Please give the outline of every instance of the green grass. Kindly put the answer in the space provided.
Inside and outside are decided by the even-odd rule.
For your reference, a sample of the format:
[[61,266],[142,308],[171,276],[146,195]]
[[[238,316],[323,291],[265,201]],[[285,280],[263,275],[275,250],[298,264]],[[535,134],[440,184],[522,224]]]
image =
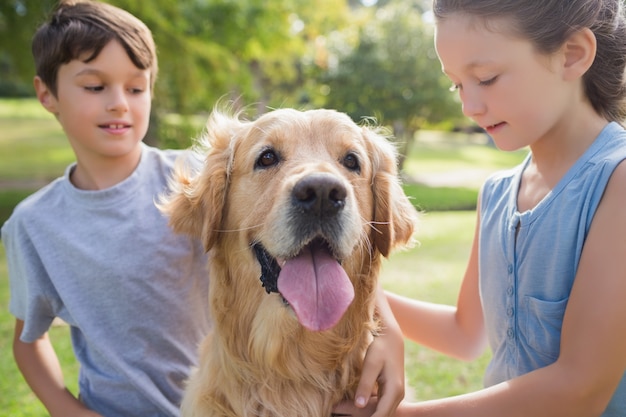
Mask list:
[[478,189],[467,187],[431,187],[420,184],[403,184],[403,189],[408,196],[411,196],[411,200],[418,210],[430,212],[435,211],[464,210],[475,210],[478,194]]
[[53,116],[44,110],[36,99],[0,100],[0,129],[3,133],[0,137],[0,187],[3,183],[27,180],[31,183],[44,183],[63,174],[65,167],[75,158],[59,124]]
[[453,134],[445,132],[431,131],[421,131],[417,134],[415,143],[411,148],[404,169],[411,174],[428,173],[444,173],[453,171],[472,170],[492,171],[509,168],[518,164],[526,154],[526,149],[512,152],[503,152],[493,146],[487,145],[486,135],[477,134]]
[[[475,211],[456,211],[454,212],[435,212],[423,214],[416,234],[419,244],[410,250],[397,252],[384,264],[381,278],[384,288],[393,292],[414,298],[451,305],[455,304],[468,257],[475,224]],[[464,362],[451,358],[407,340],[405,347],[405,362],[407,379],[414,392],[415,398],[424,400],[460,394],[482,388],[482,374],[491,355],[487,351],[478,361]]]

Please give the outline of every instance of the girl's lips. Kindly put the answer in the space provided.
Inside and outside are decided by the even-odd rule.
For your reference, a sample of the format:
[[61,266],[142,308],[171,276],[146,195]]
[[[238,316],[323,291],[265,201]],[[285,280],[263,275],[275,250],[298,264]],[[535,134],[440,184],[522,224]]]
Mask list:
[[501,122],[493,125],[486,126],[483,128],[487,133],[491,135],[492,133],[496,132],[505,125],[505,122]]

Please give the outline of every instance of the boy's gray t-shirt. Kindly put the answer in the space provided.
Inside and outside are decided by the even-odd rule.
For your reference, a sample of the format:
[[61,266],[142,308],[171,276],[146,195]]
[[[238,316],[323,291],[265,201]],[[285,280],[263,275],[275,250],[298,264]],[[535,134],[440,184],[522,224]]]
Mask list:
[[155,202],[166,189],[171,170],[180,152],[159,150],[142,144],[143,149],[140,163],[133,174],[121,183],[102,191],[86,191],[75,188],[68,179],[73,167],[68,167],[66,174],[20,203],[2,229],[2,239],[6,249],[10,283],[10,312],[25,323],[20,339],[32,343],[47,331],[56,316],[70,324],[74,351],[81,365],[79,385],[81,400],[90,408],[106,416],[177,416],[185,380],[196,361],[198,344],[209,329],[207,256],[199,241],[172,232],[165,217],[156,209]]

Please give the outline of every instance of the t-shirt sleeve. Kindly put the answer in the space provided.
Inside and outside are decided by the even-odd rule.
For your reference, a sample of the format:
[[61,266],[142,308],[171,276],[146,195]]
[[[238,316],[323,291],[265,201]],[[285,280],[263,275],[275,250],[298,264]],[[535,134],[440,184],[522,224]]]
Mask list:
[[19,219],[11,218],[3,225],[1,234],[3,244],[5,248],[9,280],[10,299],[9,304],[10,313],[25,323],[20,339],[25,342],[33,342],[43,335],[49,328],[55,316],[42,282],[46,280],[46,273],[34,247],[27,234],[19,228]]

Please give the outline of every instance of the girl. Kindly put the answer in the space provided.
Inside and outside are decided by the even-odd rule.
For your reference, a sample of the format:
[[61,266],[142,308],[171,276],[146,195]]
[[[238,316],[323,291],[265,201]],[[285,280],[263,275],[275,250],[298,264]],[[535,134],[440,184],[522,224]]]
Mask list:
[[[521,166],[489,177],[480,192],[476,235],[456,307],[441,306],[388,294],[388,299],[405,336],[434,349],[465,360],[478,357],[487,341],[494,355],[484,378],[486,389],[447,399],[400,404],[396,416],[469,416],[491,417],[626,416],[626,182],[626,132],[619,123],[626,117],[624,71],[626,63],[626,28],[622,0],[434,0],[433,7],[436,23],[436,49],[444,71],[460,95],[464,114],[486,130],[500,149],[509,151],[528,146],[531,152]],[[354,415],[369,414],[367,408],[350,410]]]

